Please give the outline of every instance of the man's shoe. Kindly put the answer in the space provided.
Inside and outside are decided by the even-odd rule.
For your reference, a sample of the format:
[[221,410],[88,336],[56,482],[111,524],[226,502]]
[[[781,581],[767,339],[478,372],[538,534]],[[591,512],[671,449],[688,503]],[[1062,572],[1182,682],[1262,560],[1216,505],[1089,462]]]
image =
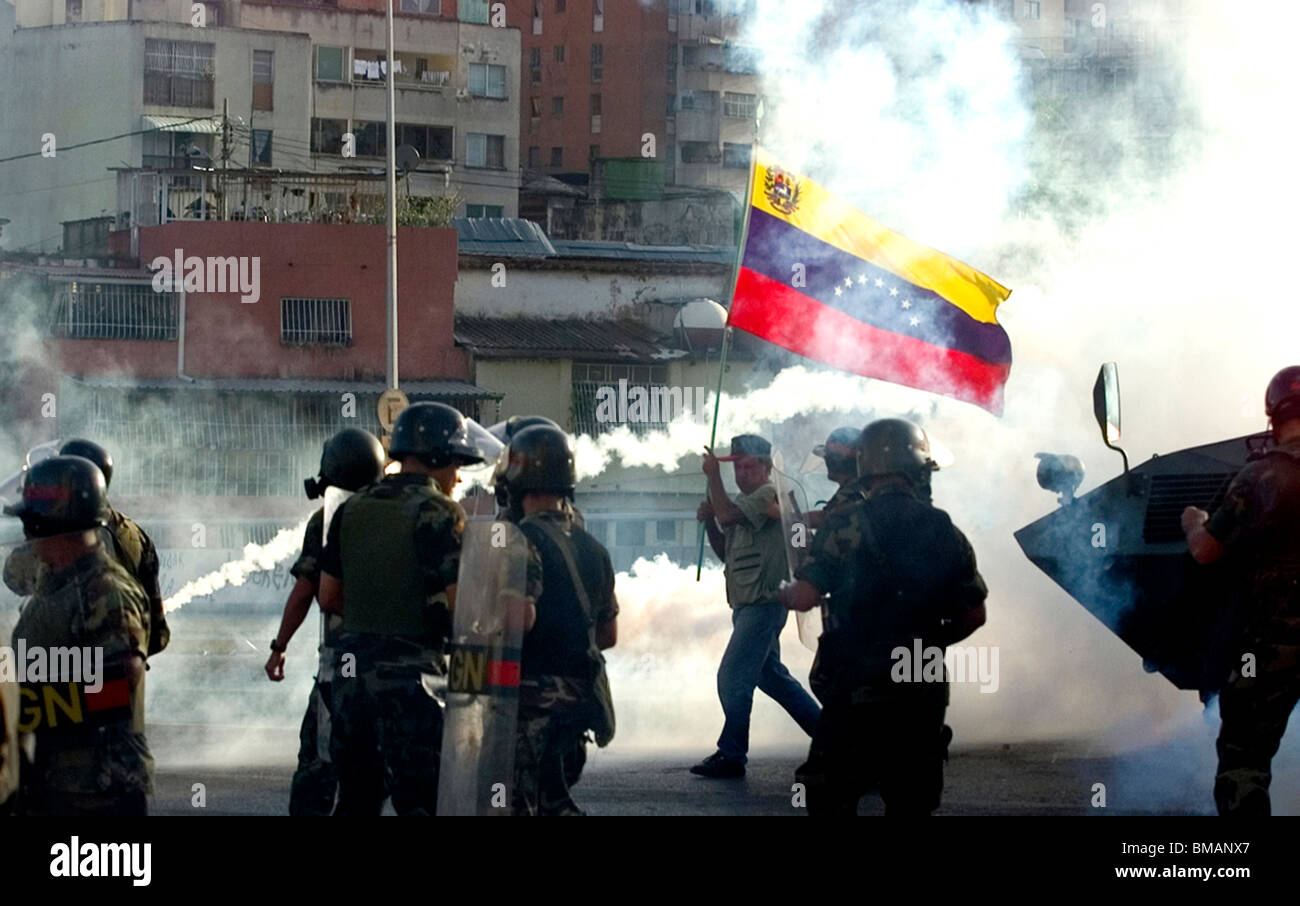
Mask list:
[[705,777],[719,779],[742,778],[745,774],[745,766],[742,762],[727,757],[719,753],[715,753],[690,769],[691,773]]

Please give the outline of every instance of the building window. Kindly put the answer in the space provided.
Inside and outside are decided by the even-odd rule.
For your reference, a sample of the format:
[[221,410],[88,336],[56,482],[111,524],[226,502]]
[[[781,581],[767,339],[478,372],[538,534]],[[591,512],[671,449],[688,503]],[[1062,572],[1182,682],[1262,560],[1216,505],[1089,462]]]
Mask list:
[[563,148],[560,146],[554,146],[551,148],[550,161],[550,167],[563,167]]
[[555,45],[553,49],[553,61],[556,63],[565,63],[565,45]]
[[469,218],[482,218],[486,217],[497,218],[502,218],[504,215],[504,207],[499,205],[467,204],[465,216]]
[[646,523],[642,521],[621,521],[616,523],[616,546],[626,547],[627,546],[642,548],[646,545]]
[[691,111],[712,114],[715,110],[717,92],[703,91],[683,91],[680,98],[679,109],[683,111]]
[[466,166],[475,168],[498,169],[505,169],[504,142],[504,136],[478,133],[467,133],[467,142]]
[[543,30],[542,18],[543,12],[543,0],[534,0],[533,31],[533,35],[543,35]]
[[49,336],[66,339],[144,340],[173,341],[177,339],[178,311],[178,295],[172,292],[155,292],[150,284],[99,284],[75,282],[57,290],[49,326]]
[[342,137],[347,131],[347,121],[342,119],[312,118],[311,129],[310,150],[314,153],[340,154],[342,147]]
[[603,32],[604,20],[604,0],[594,0],[593,7],[593,32]]
[[[408,145],[416,149],[423,160],[452,160],[454,156],[453,149],[453,131],[452,127],[396,123],[397,146]],[[386,129],[387,124],[379,124]]]
[[540,161],[541,150],[539,146],[529,146],[527,154],[527,167],[530,169],[539,169],[541,166]]
[[1024,18],[1029,19],[1036,20],[1040,19],[1041,13],[1041,4],[1036,0],[1026,0],[1024,8]]
[[725,48],[723,68],[726,72],[742,74],[756,74],[758,70],[757,65],[757,56],[753,48],[730,45]]
[[589,146],[589,160],[593,161],[599,159],[600,155],[600,144],[594,144]]
[[270,166],[272,162],[272,130],[253,129],[251,134],[250,149],[250,166]]
[[352,341],[352,326],[349,299],[310,298],[281,298],[281,344],[286,345],[309,345],[350,346]]
[[656,541],[675,543],[677,540],[677,523],[674,519],[656,520]]
[[322,81],[340,82],[346,81],[345,72],[346,49],[342,47],[318,46],[316,50],[316,59],[315,80]]
[[553,117],[562,117],[564,112],[564,98],[561,96],[554,96],[552,99],[552,103],[551,108]]
[[530,109],[531,117],[535,119],[541,117],[542,113],[541,97],[532,97],[530,100]]
[[489,24],[489,0],[459,0],[457,5],[460,21],[475,24]]
[[591,132],[597,134],[601,132],[602,124],[602,94],[592,94],[590,97],[591,119]]
[[717,146],[709,142],[701,142],[685,141],[680,144],[682,164],[701,163],[715,163],[720,161],[721,155]]
[[748,119],[753,120],[756,115],[756,96],[752,94],[724,92],[724,116]]
[[[669,370],[667,365],[641,365],[574,362],[572,366],[572,392],[575,432],[595,435],[610,431],[623,424],[637,434],[662,429],[663,424],[679,413],[684,402],[683,392],[679,389],[674,395],[668,386]],[[608,397],[609,389],[601,393],[601,388],[611,388],[617,393],[621,392],[620,381],[626,381],[629,397],[633,388],[643,388],[650,411],[637,421],[617,422],[619,412],[615,411],[615,420],[597,419],[598,403]]]
[[480,64],[470,63],[469,68],[469,92],[474,96],[503,99],[507,97],[506,86],[506,69],[505,65]]
[[564,13],[566,10],[566,4],[565,0],[555,0],[555,13]]
[[727,168],[740,169],[746,168],[750,165],[751,155],[751,145],[736,143],[723,143],[723,166]]
[[542,79],[542,52],[540,47],[531,47],[529,51],[530,83],[535,85],[541,83]]
[[146,39],[144,74],[144,103],[171,106],[211,109],[213,105],[214,73],[214,44],[156,39]]
[[591,49],[591,82],[598,83],[602,81],[603,73],[603,44],[592,44]]
[[375,121],[353,121],[353,133],[355,141],[355,154],[359,157],[374,157],[386,155],[386,123]]
[[[401,0],[400,8],[402,12],[429,15],[440,15],[440,0]],[[472,7],[472,3],[467,4]]]
[[253,78],[252,109],[268,111],[273,109],[274,61],[274,55],[273,51],[254,50],[252,62]]

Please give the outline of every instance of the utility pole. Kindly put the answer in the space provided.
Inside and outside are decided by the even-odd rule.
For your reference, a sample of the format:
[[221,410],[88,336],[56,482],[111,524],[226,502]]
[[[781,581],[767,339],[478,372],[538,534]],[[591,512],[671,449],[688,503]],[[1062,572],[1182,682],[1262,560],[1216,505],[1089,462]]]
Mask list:
[[221,173],[218,179],[221,202],[220,207],[220,217],[222,221],[228,220],[228,206],[227,201],[225,172],[229,155],[229,135],[228,98],[223,98],[221,133],[221,148],[220,152],[221,168]]
[[395,125],[394,42],[393,0],[386,0],[387,49],[387,75],[386,173],[387,227],[387,386],[391,389],[398,389],[397,270],[397,220],[395,174],[395,148],[396,144]]

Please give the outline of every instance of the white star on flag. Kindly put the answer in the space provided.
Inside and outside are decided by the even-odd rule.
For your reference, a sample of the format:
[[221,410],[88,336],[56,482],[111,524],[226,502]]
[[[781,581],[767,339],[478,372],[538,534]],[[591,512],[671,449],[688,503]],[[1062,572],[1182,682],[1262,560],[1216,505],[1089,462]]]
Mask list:
[[865,274],[863,274],[858,277],[858,281],[859,285],[864,285],[868,282]]
[[898,295],[898,291],[896,287],[891,287],[889,291],[891,296],[896,296]]
[[853,280],[852,277],[846,277],[844,281],[845,286],[851,288],[853,284]]
[[838,286],[836,286],[834,290],[836,296],[841,296],[842,294],[842,288]]
[[883,280],[878,277],[875,281],[875,287],[879,288],[883,287]]
[[916,317],[910,317],[910,325],[914,327],[919,326],[920,319]]
[[910,300],[904,300],[901,304],[902,309],[910,309],[911,305]]

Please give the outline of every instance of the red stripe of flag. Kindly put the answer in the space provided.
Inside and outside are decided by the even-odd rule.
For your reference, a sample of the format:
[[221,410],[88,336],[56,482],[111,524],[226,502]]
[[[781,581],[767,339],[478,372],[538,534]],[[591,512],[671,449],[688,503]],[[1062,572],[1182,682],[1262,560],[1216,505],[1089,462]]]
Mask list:
[[938,346],[914,338],[873,327],[748,268],[741,267],[728,323],[798,354],[848,372],[943,394],[979,405],[1000,416],[1003,405],[1003,386],[1011,370],[1009,363],[991,364],[966,353]]
[[518,687],[520,683],[521,669],[520,661],[490,661],[487,670],[487,681],[489,685],[499,687]]

